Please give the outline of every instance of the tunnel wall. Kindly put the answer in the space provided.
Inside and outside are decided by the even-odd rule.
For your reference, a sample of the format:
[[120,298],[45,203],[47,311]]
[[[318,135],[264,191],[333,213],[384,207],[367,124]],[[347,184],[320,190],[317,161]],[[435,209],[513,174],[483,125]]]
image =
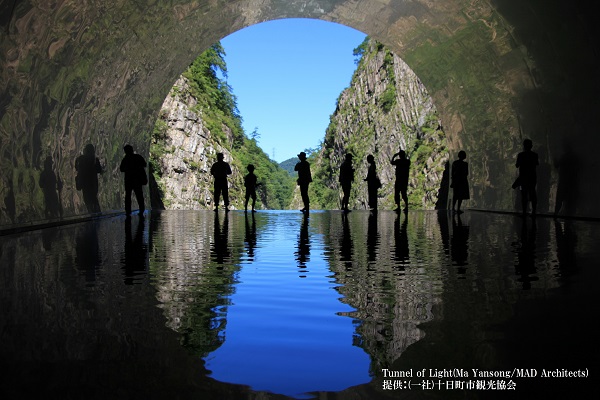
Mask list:
[[442,118],[451,151],[466,150],[470,164],[472,196],[468,206],[491,210],[514,211],[518,199],[510,186],[515,176],[514,160],[524,137],[532,138],[540,159],[538,186],[541,212],[553,212],[560,187],[568,200],[560,212],[569,216],[600,217],[600,213],[593,207],[598,190],[593,173],[599,168],[594,118],[598,110],[598,45],[596,30],[585,2],[450,0],[438,2],[418,1],[344,1],[340,0],[302,1],[266,0],[226,1],[150,0],[93,2],[0,0],[0,227],[4,228],[88,215],[97,212],[76,182],[76,161],[90,143],[103,170],[98,176],[98,202],[100,212],[122,210],[124,189],[119,168],[123,145],[130,142],[138,152],[148,157],[149,135],[164,97],[178,76],[199,53],[218,40],[239,29],[268,20],[295,17],[317,18],[346,25],[364,32],[387,45],[411,66],[430,91]]

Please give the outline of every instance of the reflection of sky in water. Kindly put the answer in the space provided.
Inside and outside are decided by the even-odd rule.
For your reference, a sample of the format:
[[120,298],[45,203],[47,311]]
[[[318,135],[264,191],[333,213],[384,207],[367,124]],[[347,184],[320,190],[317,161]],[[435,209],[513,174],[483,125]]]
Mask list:
[[335,391],[370,381],[369,372],[370,359],[363,349],[352,345],[355,327],[351,318],[335,314],[354,311],[350,306],[341,303],[323,252],[322,238],[309,227],[309,248],[305,250],[305,267],[298,266],[298,240],[302,217],[294,219],[294,228],[278,225],[277,232],[259,239],[253,262],[242,264],[227,312],[227,323],[224,334],[226,340],[218,349],[206,357],[206,367],[212,372],[211,376],[217,380],[248,385],[257,390],[263,390],[295,396],[308,391]]
[[[30,398],[29,387],[50,397],[79,398],[82,393],[100,393],[113,398],[179,398],[262,398],[266,395],[242,386],[298,396],[305,392],[345,390],[336,394],[317,393],[316,397],[375,398],[382,389],[382,369],[473,368],[500,370],[519,368],[590,368],[591,377],[597,375],[598,293],[599,222],[540,218],[536,221],[508,215],[468,212],[461,217],[432,212],[410,212],[407,216],[383,211],[374,218],[367,212],[354,211],[344,218],[340,212],[311,212],[307,225],[299,212],[258,212],[254,220],[240,212],[216,213],[209,211],[152,212],[147,219],[117,217],[0,237],[0,367],[3,371],[3,389],[19,398]],[[518,379],[518,398],[598,398],[595,380],[533,379]],[[487,393],[455,393],[458,397],[488,398]],[[428,391],[427,398],[446,399],[449,393]]]

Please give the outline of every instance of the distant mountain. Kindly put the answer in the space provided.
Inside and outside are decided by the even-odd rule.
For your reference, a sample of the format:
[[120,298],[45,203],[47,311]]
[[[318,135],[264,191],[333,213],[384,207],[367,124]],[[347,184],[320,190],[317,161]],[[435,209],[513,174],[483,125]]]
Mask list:
[[299,161],[297,157],[293,157],[291,158],[286,160],[280,163],[279,162],[279,167],[287,171],[290,175],[295,177],[296,176],[296,172],[294,170],[295,165],[299,162],[297,161]]

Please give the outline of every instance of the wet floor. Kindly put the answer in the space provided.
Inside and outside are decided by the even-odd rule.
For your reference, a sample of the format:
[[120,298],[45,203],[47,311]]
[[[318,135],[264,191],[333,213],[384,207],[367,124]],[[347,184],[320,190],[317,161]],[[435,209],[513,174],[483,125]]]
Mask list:
[[0,359],[1,398],[19,398],[40,394],[64,398],[312,398],[520,398],[548,394],[573,396],[594,391],[598,372],[599,303],[595,291],[600,273],[600,222],[540,218],[533,220],[514,216],[470,211],[460,216],[418,211],[400,215],[392,212],[311,212],[309,216],[290,211],[256,213],[195,211],[151,212],[145,219],[117,217],[0,237]]

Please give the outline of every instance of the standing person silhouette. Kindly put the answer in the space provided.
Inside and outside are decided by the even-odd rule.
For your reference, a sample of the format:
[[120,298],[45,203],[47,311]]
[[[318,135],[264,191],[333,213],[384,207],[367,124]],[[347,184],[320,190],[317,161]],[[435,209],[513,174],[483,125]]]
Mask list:
[[368,202],[369,208],[373,211],[377,211],[377,190],[381,187],[381,183],[377,175],[376,170],[375,160],[373,155],[369,154],[367,157],[367,161],[369,164],[367,175],[365,179],[363,180],[367,182],[368,192]]
[[518,154],[516,162],[516,166],[519,170],[518,182],[521,188],[521,195],[522,211],[523,215],[526,215],[528,207],[528,203],[531,202],[531,209],[532,217],[536,215],[537,201],[536,185],[537,183],[537,167],[539,164],[538,154],[532,151],[533,144],[530,139],[525,139],[523,142],[523,151]]
[[76,159],[75,168],[77,172],[76,178],[76,189],[82,191],[84,202],[87,208],[88,212],[92,213],[101,212],[98,196],[99,189],[98,174],[103,173],[103,169],[98,158],[96,157],[95,148],[93,144],[87,144],[84,149],[83,154]]
[[[406,159],[406,154],[404,150],[401,150],[392,156],[390,163],[395,166],[395,176],[396,178],[394,188],[394,199],[397,206],[396,211],[400,211],[400,198],[402,197],[404,204],[404,211],[408,211],[408,198],[407,193],[410,164],[410,160]],[[396,157],[400,157],[397,160]]]
[[304,206],[300,211],[305,212],[309,212],[309,201],[308,190],[309,184],[312,180],[310,165],[306,160],[306,152],[301,152],[297,155],[300,161],[295,165],[294,169],[298,174],[297,184],[299,185],[302,199]]
[[453,194],[452,209],[453,213],[461,214],[463,212],[461,209],[462,201],[470,199],[468,179],[467,180],[468,172],[468,163],[464,161],[466,158],[466,152],[461,150],[458,154],[458,160],[455,160],[452,165],[451,180],[451,186],[453,189]]
[[214,191],[215,211],[218,211],[218,209],[221,193],[223,196],[224,206],[226,211],[228,211],[229,201],[227,176],[232,174],[232,171],[230,165],[224,161],[224,157],[223,153],[217,153],[217,161],[212,166],[210,172],[214,179]]
[[353,155],[348,153],[346,154],[344,162],[341,164],[340,169],[339,182],[341,186],[343,192],[343,196],[341,204],[341,209],[346,212],[350,211],[348,207],[349,200],[351,187],[352,183],[354,179],[354,169],[352,163]]
[[244,178],[244,185],[246,189],[245,196],[245,209],[247,212],[248,203],[250,198],[252,198],[252,212],[255,212],[255,205],[257,196],[256,193],[256,187],[261,184],[257,184],[257,178],[254,172],[255,168],[253,164],[249,164],[247,167],[248,173]]
[[128,144],[123,147],[125,155],[120,164],[120,171],[124,173],[125,193],[125,210],[128,217],[131,213],[131,197],[132,191],[135,194],[139,209],[139,215],[143,216],[145,210],[145,206],[142,186],[148,183],[146,172],[145,173],[146,161],[142,155],[134,153],[134,148]]

